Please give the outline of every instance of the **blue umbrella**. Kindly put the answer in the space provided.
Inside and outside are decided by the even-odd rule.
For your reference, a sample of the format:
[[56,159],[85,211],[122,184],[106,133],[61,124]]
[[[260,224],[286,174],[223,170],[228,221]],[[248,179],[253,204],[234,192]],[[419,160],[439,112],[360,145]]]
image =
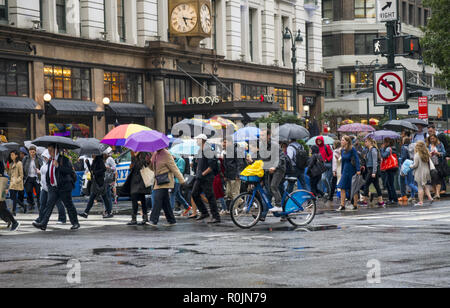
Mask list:
[[170,153],[176,155],[196,155],[200,149],[200,148],[195,140],[187,140],[175,145],[170,149]]
[[260,135],[260,129],[256,127],[250,126],[248,126],[240,129],[233,134],[233,138],[235,142],[240,142],[258,140]]
[[[323,136],[325,144],[329,145],[333,145],[335,140],[332,138],[328,136]],[[309,146],[316,145],[316,140],[319,135],[308,140],[308,142],[306,144]]]

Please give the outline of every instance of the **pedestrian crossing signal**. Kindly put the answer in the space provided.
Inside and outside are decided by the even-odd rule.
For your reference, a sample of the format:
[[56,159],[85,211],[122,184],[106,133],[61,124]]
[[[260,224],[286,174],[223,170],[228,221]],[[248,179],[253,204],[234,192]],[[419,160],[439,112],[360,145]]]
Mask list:
[[382,55],[387,54],[387,41],[385,37],[381,38],[377,38],[373,40],[373,51],[374,55]]
[[403,43],[404,53],[411,55],[417,54],[421,52],[419,38],[415,36],[405,36],[404,39]]

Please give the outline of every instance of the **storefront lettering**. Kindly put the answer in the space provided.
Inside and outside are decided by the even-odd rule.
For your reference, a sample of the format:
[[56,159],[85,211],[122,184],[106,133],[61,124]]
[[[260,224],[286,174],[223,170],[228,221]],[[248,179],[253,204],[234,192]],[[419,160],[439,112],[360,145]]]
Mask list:
[[274,95],[261,95],[261,102],[272,103],[274,103]]
[[188,105],[195,104],[202,105],[204,104],[214,106],[212,105],[220,103],[220,97],[216,96],[208,96],[204,97],[189,97],[186,101],[186,99],[181,100],[183,105]]

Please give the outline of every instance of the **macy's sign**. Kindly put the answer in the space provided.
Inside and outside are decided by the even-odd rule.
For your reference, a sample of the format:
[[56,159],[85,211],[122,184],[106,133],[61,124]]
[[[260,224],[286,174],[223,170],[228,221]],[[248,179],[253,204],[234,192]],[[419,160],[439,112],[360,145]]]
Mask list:
[[207,96],[203,97],[190,97],[187,99],[183,99],[182,102],[183,105],[188,105],[195,104],[202,105],[204,104],[214,106],[212,105],[220,103],[220,97],[216,96]]

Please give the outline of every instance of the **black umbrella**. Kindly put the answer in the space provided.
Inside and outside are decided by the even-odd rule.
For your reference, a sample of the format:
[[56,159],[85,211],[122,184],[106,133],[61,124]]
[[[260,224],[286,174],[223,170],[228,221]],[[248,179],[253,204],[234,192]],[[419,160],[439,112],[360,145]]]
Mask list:
[[70,150],[79,149],[80,147],[79,145],[75,143],[72,139],[66,137],[56,136],[45,136],[35,139],[37,140],[32,141],[33,144],[37,146],[47,147],[53,145],[55,145],[62,149],[66,149]]
[[199,119],[185,119],[175,124],[172,128],[172,135],[176,137],[187,136],[193,138],[200,134],[205,134],[209,139],[217,133],[213,126]]
[[76,144],[80,146],[80,148],[75,150],[75,154],[76,153],[81,156],[84,155],[102,155],[103,153],[109,146],[104,144],[100,143],[100,140],[93,138],[78,138],[75,142]]
[[404,119],[404,120],[409,122],[415,125],[421,125],[425,127],[429,126],[428,125],[428,124],[425,120],[414,118],[407,118],[409,119]]
[[13,150],[19,151],[20,149],[20,145],[18,143],[12,142],[8,142],[10,143],[2,143],[1,145],[5,147],[10,151],[15,151]]
[[400,132],[406,129],[416,131],[418,131],[418,129],[415,125],[410,122],[403,120],[390,120],[383,124],[383,128],[389,130],[396,131],[400,131]]
[[281,141],[285,141],[305,139],[309,139],[310,135],[309,131],[305,128],[299,125],[295,124],[285,124],[279,127],[279,137]]

